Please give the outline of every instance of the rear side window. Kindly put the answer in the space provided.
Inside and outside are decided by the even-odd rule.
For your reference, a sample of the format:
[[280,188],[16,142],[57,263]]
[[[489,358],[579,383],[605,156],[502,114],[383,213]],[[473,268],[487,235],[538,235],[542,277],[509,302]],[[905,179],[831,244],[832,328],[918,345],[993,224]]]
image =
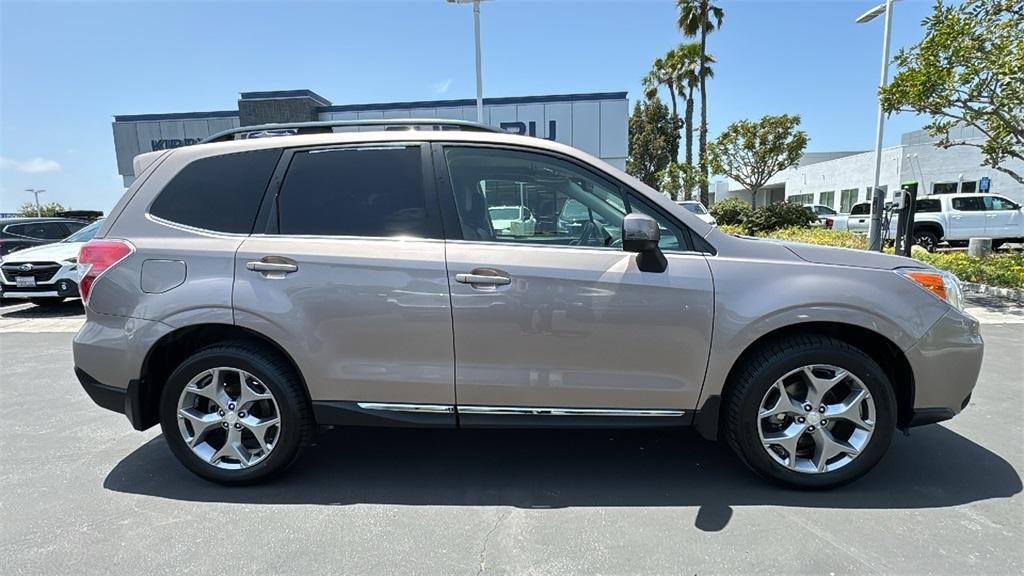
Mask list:
[[58,222],[37,222],[7,226],[6,233],[33,239],[48,240],[59,240],[65,238],[68,234],[67,230]]
[[152,215],[171,222],[218,232],[247,234],[251,233],[261,200],[281,153],[280,149],[269,149],[201,158],[187,165],[170,181],[150,207]]
[[861,204],[854,205],[850,213],[852,215],[870,214],[870,203],[859,203]]
[[984,211],[984,206],[981,197],[967,197],[965,198],[954,198],[952,201],[952,208],[959,211]]
[[390,146],[370,148],[345,148],[307,151],[294,154],[278,197],[279,233],[290,235],[363,236],[380,237],[407,236],[426,238],[428,231],[420,147],[416,146]]

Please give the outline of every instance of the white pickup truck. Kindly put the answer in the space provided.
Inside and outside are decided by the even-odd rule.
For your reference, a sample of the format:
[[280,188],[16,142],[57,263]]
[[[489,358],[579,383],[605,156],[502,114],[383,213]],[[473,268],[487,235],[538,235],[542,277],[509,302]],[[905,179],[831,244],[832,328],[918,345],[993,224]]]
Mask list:
[[[931,251],[941,242],[945,241],[954,246],[966,244],[970,238],[983,237],[992,239],[994,249],[1008,242],[1024,242],[1024,209],[1016,202],[998,194],[973,193],[924,196],[917,199],[913,236],[915,243]],[[870,202],[854,204],[849,215],[839,215],[826,219],[826,228],[867,234],[870,223]],[[894,238],[898,219],[894,212],[889,225],[889,238]]]

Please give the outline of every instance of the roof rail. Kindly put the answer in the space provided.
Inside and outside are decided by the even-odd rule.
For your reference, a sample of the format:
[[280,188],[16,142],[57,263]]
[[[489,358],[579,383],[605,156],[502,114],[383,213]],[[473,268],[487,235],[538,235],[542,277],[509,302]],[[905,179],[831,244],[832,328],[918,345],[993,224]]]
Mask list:
[[334,127],[370,127],[379,126],[386,130],[413,130],[419,127],[429,127],[434,130],[454,130],[501,133],[509,133],[502,129],[487,125],[468,121],[448,119],[426,119],[398,118],[397,119],[365,120],[340,120],[287,123],[277,123],[249,126],[241,126],[216,133],[202,140],[201,143],[207,143],[242,139],[303,134],[332,133]]

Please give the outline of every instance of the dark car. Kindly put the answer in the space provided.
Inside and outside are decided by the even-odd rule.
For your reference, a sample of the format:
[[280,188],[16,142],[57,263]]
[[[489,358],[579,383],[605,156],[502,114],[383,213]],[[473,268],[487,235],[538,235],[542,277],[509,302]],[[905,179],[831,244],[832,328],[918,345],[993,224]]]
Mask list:
[[0,256],[5,256],[17,250],[60,241],[90,223],[86,221],[63,218],[54,218],[26,217],[24,218],[10,218],[0,219]]

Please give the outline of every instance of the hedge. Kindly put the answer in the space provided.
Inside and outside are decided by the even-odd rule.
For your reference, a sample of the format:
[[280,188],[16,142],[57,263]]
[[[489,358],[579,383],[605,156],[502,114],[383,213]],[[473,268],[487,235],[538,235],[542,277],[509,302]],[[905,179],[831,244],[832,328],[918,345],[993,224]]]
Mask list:
[[[1009,288],[1024,289],[1024,252],[1019,251],[995,254],[985,258],[969,257],[965,251],[954,251],[929,253],[920,249],[915,249],[911,252],[913,257],[938,269],[947,270],[953,273],[962,281]],[[867,249],[867,240],[865,236],[848,232],[834,231],[821,228],[788,228],[759,235],[760,237],[846,248]],[[745,234],[744,226],[720,226],[721,231],[731,234]]]

